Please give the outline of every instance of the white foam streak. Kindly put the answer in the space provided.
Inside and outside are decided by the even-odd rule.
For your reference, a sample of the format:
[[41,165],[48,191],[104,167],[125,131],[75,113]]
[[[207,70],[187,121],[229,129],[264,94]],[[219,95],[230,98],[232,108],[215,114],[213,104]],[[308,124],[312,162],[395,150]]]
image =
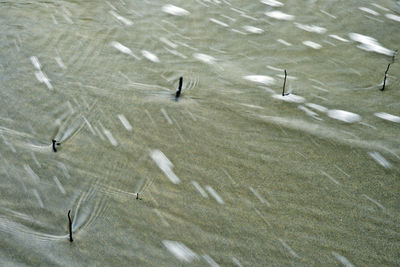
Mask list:
[[204,198],[208,198],[208,195],[204,190],[199,184],[198,182],[194,181],[192,181],[193,186],[195,187]]
[[390,10],[386,8],[379,5],[375,3],[371,3],[371,5],[375,6],[375,7],[384,11],[388,11]]
[[208,19],[212,22],[224,27],[228,27],[229,25],[223,22],[213,18]]
[[180,180],[175,174],[172,170],[173,166],[172,162],[159,150],[155,149],[157,150],[153,150],[150,152],[150,156],[157,165],[164,173],[169,179],[171,182],[175,184],[179,184]]
[[398,116],[397,116],[383,112],[377,112],[379,113],[374,113],[375,116],[385,120],[394,122],[399,123],[400,123],[400,117]]
[[111,45],[118,50],[123,53],[131,56],[137,59],[138,59],[140,58],[135,55],[134,55],[132,51],[127,47],[118,42],[114,41],[113,42],[112,40]]
[[306,40],[308,41],[303,41],[302,43],[306,46],[310,47],[314,49],[318,49],[322,48],[322,45],[319,44],[312,41]]
[[296,17],[295,16],[281,12],[282,11],[270,11],[265,13],[265,15],[267,15],[269,17],[280,20],[285,20],[287,21],[292,20]]
[[377,201],[373,199],[365,194],[363,194],[364,197],[376,205],[383,210],[387,209]]
[[66,178],[69,179],[71,178],[68,172],[67,168],[64,163],[60,162],[58,162],[58,166],[63,172]]
[[179,46],[175,44],[166,38],[164,37],[160,37],[159,39],[160,41],[174,49],[175,49]]
[[194,53],[193,56],[194,58],[198,59],[198,60],[208,64],[213,64],[216,60],[215,58],[209,55],[200,53]]
[[305,100],[306,99],[302,97],[294,94],[290,94],[288,95],[282,96],[282,94],[274,94],[272,97],[276,99],[281,100],[286,102],[295,103],[303,103]]
[[212,267],[219,267],[219,266],[209,255],[205,254],[206,255],[202,255],[203,259]]
[[284,241],[282,239],[278,239],[284,247],[285,248],[287,249],[292,256],[296,258],[300,258],[290,246]]
[[132,131],[132,127],[128,120],[127,119],[123,114],[119,114],[118,117],[123,125],[126,129],[126,130],[131,131]]
[[242,28],[248,32],[256,34],[260,34],[264,32],[264,30],[253,26],[245,25],[247,26],[242,26],[244,27]]
[[275,7],[279,7],[284,5],[284,4],[278,1],[274,0],[261,0],[261,3],[271,6]]
[[45,73],[40,70],[35,72],[35,76],[40,83],[45,83],[48,88],[48,89],[52,90],[53,88],[48,77],[47,77]]
[[190,12],[182,8],[169,4],[162,6],[162,11],[169,14],[177,16],[185,16],[190,14]]
[[159,58],[155,54],[150,52],[146,50],[142,50],[141,52],[144,57],[153,62],[158,63],[160,62]]
[[369,8],[365,7],[359,7],[359,9],[363,11],[372,15],[377,16],[379,15],[379,13]]
[[318,116],[318,114],[313,111],[302,105],[299,105],[298,108],[306,113],[307,115],[315,118],[318,119],[319,119],[321,118],[316,118]]
[[254,188],[250,187],[249,186],[250,191],[259,199],[261,203],[265,204],[269,207],[271,206],[269,202],[264,199]]
[[368,154],[379,164],[383,167],[389,169],[387,168],[391,168],[392,165],[378,152],[369,152]]
[[118,143],[115,138],[114,138],[112,134],[108,129],[104,128],[103,129],[103,133],[105,134],[109,141],[113,146],[117,146],[118,144]]
[[292,46],[292,44],[282,39],[277,39],[278,42],[286,46]]
[[329,179],[335,183],[335,184],[340,185],[340,183],[338,181],[328,174],[326,172],[322,171],[322,174],[329,178]]
[[337,35],[332,34],[328,36],[330,37],[343,42],[350,42],[348,40]]
[[295,22],[294,24],[300,29],[310,32],[312,32],[316,33],[321,34],[325,33],[327,30],[328,29],[314,25],[306,25],[299,23]]
[[25,164],[23,165],[25,166],[23,166],[25,170],[32,178],[35,183],[38,183],[40,180],[39,176],[35,173],[34,172],[29,165]]
[[189,263],[198,258],[197,254],[195,253],[183,244],[184,243],[168,240],[163,240],[162,242],[165,247],[177,258],[182,261],[184,261]]
[[133,22],[130,20],[116,13],[116,12],[112,10],[108,12],[115,17],[115,18],[123,23],[127,26],[129,26],[133,25]]
[[53,179],[55,183],[61,192],[61,193],[65,195],[66,193],[65,189],[64,188],[59,180],[56,176],[53,176]]
[[35,56],[31,56],[30,59],[33,65],[37,70],[41,70],[41,65],[37,57]]
[[250,75],[242,77],[247,80],[263,84],[267,85],[271,85],[274,84],[275,80],[272,77],[264,75]]
[[341,255],[335,252],[332,252],[332,255],[340,262],[346,267],[354,267],[354,266],[348,259]]
[[400,22],[400,16],[392,14],[385,14],[385,17],[395,21]]
[[35,155],[33,151],[31,151],[31,155],[33,160],[35,163],[37,167],[41,168],[41,166]]
[[356,33],[349,33],[349,37],[353,40],[362,44],[357,46],[359,48],[367,51],[374,52],[386,55],[391,56],[393,55],[394,51],[386,48],[380,45],[377,40],[371,37]]
[[224,204],[224,201],[223,200],[214,189],[210,186],[207,186],[205,187],[206,189],[215,200],[220,204]]
[[67,69],[66,65],[65,65],[60,57],[55,57],[55,59],[57,63],[60,67],[60,68],[65,69]]
[[233,263],[237,265],[239,267],[243,267],[243,266],[237,258],[233,257],[232,258]]
[[361,116],[357,114],[350,112],[342,110],[329,110],[327,113],[328,116],[337,120],[339,120],[347,123],[351,123],[358,122],[361,120]]
[[172,125],[173,123],[171,119],[164,108],[161,108],[160,110],[164,116],[168,123],[168,124]]
[[305,105],[313,109],[324,113],[328,111],[328,109],[327,108],[317,104],[311,103],[306,103]]
[[42,200],[37,190],[35,189],[33,189],[33,193],[36,198],[38,202],[40,207],[43,208],[44,208],[44,205]]

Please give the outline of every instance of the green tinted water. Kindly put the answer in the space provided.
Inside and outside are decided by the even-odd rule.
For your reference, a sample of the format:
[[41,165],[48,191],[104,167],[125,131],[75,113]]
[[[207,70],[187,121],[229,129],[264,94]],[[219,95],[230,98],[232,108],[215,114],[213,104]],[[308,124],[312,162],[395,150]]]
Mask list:
[[[385,72],[400,41],[398,3],[391,1],[288,1],[282,2],[260,1],[134,1],[79,1],[3,1],[0,5],[0,102],[0,196],[0,262],[5,265],[102,265],[166,266],[189,265],[197,266],[346,265],[399,265],[399,120],[400,112],[399,67],[396,57],[388,72],[386,89],[380,92]],[[72,210],[74,243],[69,243],[67,211]],[[183,76],[183,93],[178,102],[173,100],[179,76]],[[284,69],[289,73],[286,90],[290,95],[281,97]],[[57,153],[52,152],[51,139],[61,141]]]

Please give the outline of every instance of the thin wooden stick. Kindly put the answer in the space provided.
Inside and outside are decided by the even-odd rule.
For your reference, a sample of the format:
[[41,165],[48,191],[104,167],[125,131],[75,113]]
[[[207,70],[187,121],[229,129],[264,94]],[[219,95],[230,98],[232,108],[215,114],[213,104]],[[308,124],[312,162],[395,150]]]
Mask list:
[[55,141],[53,138],[52,143],[53,152],[57,152],[56,145],[56,139]]
[[179,85],[178,89],[176,93],[175,100],[177,101],[180,96],[183,82],[183,77],[180,77],[179,80]]
[[282,96],[285,96],[285,87],[287,75],[286,68],[284,71],[285,75],[283,87]]
[[68,211],[69,229],[69,238],[70,242],[73,242],[72,233],[72,222],[70,216],[70,214],[71,210]]
[[387,69],[386,69],[383,83],[383,86],[381,90],[382,92],[385,88],[387,75],[387,73],[391,64],[388,64]]

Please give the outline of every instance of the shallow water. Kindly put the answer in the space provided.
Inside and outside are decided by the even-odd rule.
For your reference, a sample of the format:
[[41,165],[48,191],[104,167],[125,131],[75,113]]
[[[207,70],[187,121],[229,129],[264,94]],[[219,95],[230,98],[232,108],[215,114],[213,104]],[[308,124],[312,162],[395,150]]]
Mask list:
[[[308,265],[382,266],[399,265],[400,115],[400,66],[395,52],[400,42],[400,3],[395,1],[240,1],[236,0],[158,1],[4,1],[0,3],[0,144],[0,195],[0,262],[5,265],[54,265],[235,266]],[[72,210],[74,243],[68,240],[68,210]],[[173,98],[181,75],[183,79],[182,94],[178,101]],[[288,74],[285,91],[290,95],[281,96],[285,68]],[[52,138],[62,143],[54,154],[51,143]],[[384,91],[380,91],[389,62]]]

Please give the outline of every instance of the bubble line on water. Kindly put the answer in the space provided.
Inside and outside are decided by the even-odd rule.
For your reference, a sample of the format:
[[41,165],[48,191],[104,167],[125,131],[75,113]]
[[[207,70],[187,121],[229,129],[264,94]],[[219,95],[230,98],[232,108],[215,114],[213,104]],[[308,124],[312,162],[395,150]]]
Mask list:
[[65,189],[64,188],[59,180],[56,176],[53,176],[53,179],[58,188],[63,195],[67,194],[66,193]]
[[279,238],[278,239],[282,245],[293,257],[301,259],[300,258],[300,257],[287,243],[283,240]]
[[160,110],[163,115],[168,123],[168,124],[172,125],[173,123],[171,119],[168,115],[165,109],[163,108],[160,109]]
[[260,216],[260,217],[267,225],[271,227],[271,225],[267,220],[263,214],[257,209],[253,207],[254,211],[255,209],[256,214]]
[[321,171],[323,175],[327,177],[337,185],[340,185],[340,183],[335,179],[331,176],[325,172],[323,171]]
[[204,198],[208,198],[208,194],[206,192],[200,185],[197,181],[193,181],[191,182],[193,186],[197,189],[202,196]]
[[368,153],[378,164],[387,169],[391,168],[392,167],[391,163],[388,162],[380,153],[375,151],[376,152],[368,152]]
[[219,195],[211,186],[207,185],[206,187],[205,185],[205,188],[210,194],[219,204],[223,204],[225,203],[224,201]]
[[203,254],[202,256],[205,261],[212,267],[219,267],[219,264],[218,264],[208,255],[207,254]]
[[33,193],[36,198],[38,202],[40,207],[43,209],[44,207],[44,205],[42,200],[37,190],[38,189],[32,189]]
[[337,253],[332,251],[332,255],[340,262],[346,267],[354,267],[354,266],[348,259],[341,255]]
[[153,210],[159,217],[161,221],[165,226],[170,227],[170,225],[158,209],[154,208],[153,209]]
[[254,188],[250,186],[249,188],[252,193],[256,196],[261,203],[265,204],[269,207],[271,207],[271,204],[257,192]]

